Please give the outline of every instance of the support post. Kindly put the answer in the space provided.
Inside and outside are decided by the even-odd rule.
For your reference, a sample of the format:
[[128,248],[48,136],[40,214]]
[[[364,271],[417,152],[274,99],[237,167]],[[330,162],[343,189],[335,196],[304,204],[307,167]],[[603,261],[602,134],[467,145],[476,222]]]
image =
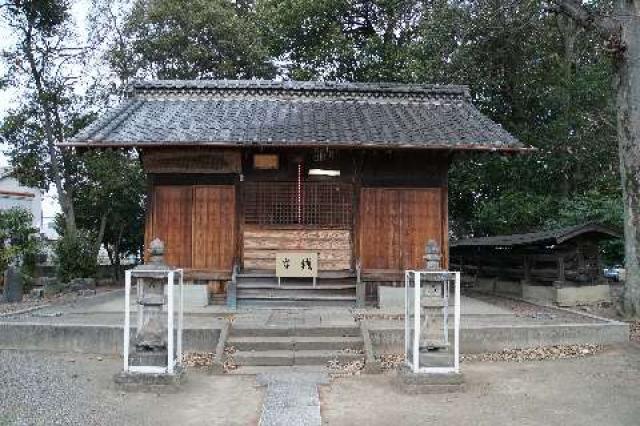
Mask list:
[[173,374],[174,370],[174,314],[173,310],[174,308],[174,302],[173,298],[174,294],[174,271],[169,271],[168,276],[168,290],[167,321],[168,334],[167,351],[167,370],[168,374]]
[[460,272],[455,272],[455,287],[454,324],[454,367],[455,373],[459,373],[460,368],[459,365],[459,340],[460,316],[461,312],[460,299],[460,285],[461,283]]
[[125,373],[129,372],[129,354],[130,332],[130,302],[131,280],[131,271],[127,270],[125,273],[125,314],[123,344],[124,348],[123,352],[124,358],[123,363],[124,371]]
[[178,364],[182,364],[183,351],[182,340],[182,336],[184,320],[184,278],[184,273],[182,269],[177,271],[179,274],[179,301],[178,320],[177,343],[177,350],[176,359],[178,360]]
[[420,273],[415,271],[414,276],[414,323],[413,350],[413,372],[417,374],[419,367],[419,349],[421,317],[420,299]]

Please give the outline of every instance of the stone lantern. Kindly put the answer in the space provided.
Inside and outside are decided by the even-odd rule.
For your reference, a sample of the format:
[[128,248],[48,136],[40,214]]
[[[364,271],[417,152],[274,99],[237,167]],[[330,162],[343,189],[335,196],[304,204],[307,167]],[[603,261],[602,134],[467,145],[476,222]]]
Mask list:
[[[397,383],[403,392],[412,393],[434,393],[458,391],[462,389],[463,379],[460,370],[459,353],[460,331],[460,272],[443,270],[441,263],[441,253],[437,243],[431,239],[426,246],[424,258],[426,267],[422,270],[405,270],[405,365],[397,372]],[[453,315],[453,340],[449,342],[449,311],[451,307]]]
[[[116,376],[116,383],[126,388],[144,385],[174,385],[179,383],[184,371],[181,366],[182,352],[183,292],[183,270],[173,269],[164,262],[164,243],[156,238],[150,245],[150,259],[146,264],[140,265],[126,272],[125,293],[124,360],[124,372]],[[136,287],[137,325],[134,338],[130,340],[130,291],[133,283]],[[177,306],[177,328],[174,321]],[[179,286],[174,285],[177,276]],[[177,286],[180,292],[173,292]]]
[[[425,275],[425,280],[422,284],[420,298],[421,318],[420,349],[422,362],[428,364],[429,358],[433,358],[436,352],[448,348],[448,332],[445,328],[445,317],[447,308],[448,296],[445,292],[445,280],[437,274]],[[426,271],[442,271],[441,264],[441,257],[440,249],[434,240],[429,240],[425,248],[425,253],[424,258]]]
[[167,282],[167,274],[171,269],[164,261],[164,243],[158,239],[154,239],[150,245],[150,262],[137,266],[133,271],[137,290],[138,318],[138,327],[134,340],[135,350],[130,356],[131,365],[157,365],[160,360],[160,365],[167,366],[167,323],[163,316],[163,311],[166,301],[164,288]]

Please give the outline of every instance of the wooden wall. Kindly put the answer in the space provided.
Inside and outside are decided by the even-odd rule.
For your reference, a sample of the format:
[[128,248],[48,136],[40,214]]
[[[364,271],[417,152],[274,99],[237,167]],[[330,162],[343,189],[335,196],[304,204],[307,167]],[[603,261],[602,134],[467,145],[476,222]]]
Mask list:
[[351,269],[352,263],[351,234],[350,230],[320,230],[278,229],[262,229],[258,227],[245,227],[243,234],[243,268],[250,269],[275,270],[275,259],[277,251],[309,251],[318,252],[319,269],[322,271],[343,270]]
[[[320,268],[326,270],[351,269],[355,259],[360,259],[363,269],[401,270],[423,266],[424,246],[429,239],[434,239],[442,246],[445,267],[448,253],[447,192],[447,171],[451,154],[445,152],[373,150],[337,150],[322,160],[317,158],[314,150],[265,148],[240,150],[193,150],[190,146],[184,161],[172,159],[182,156],[180,149],[149,149],[144,152],[145,165],[151,180],[150,202],[146,231],[146,243],[157,236],[166,242],[168,263],[186,268],[207,269],[230,269],[234,258],[242,259],[246,269],[274,269],[276,250],[319,250]],[[243,217],[242,182],[291,181],[297,179],[297,165],[302,161],[306,169],[314,167],[340,170],[341,176],[333,178],[305,175],[308,180],[339,182],[353,186],[353,220],[350,229],[276,229],[245,224]],[[253,153],[278,153],[278,170],[258,170],[253,167]],[[202,154],[203,159],[196,168],[186,168],[194,159],[194,152]]]

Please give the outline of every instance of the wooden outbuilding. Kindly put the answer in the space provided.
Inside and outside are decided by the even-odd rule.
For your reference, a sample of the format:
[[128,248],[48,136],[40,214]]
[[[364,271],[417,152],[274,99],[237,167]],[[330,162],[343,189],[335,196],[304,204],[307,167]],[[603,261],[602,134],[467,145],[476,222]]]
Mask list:
[[497,293],[504,293],[537,301],[558,303],[562,305],[572,305],[610,300],[608,281],[604,278],[599,243],[604,240],[622,237],[617,231],[596,223],[587,223],[574,226],[545,231],[531,233],[461,239],[451,243],[451,260],[453,268],[462,272],[464,277],[477,289]]
[[[277,253],[297,252],[317,254],[319,288],[331,278],[353,291],[344,300],[354,299],[357,284],[361,303],[367,282],[399,281],[402,270],[421,267],[425,244],[432,238],[441,247],[446,268],[448,259],[447,171],[454,153],[464,151],[517,152],[529,149],[473,107],[467,87],[389,84],[377,83],[288,82],[253,81],[154,81],[133,83],[122,103],[79,133],[67,146],[99,148],[130,147],[138,151],[149,180],[146,242],[158,237],[165,242],[168,264],[185,268],[193,281],[226,283],[241,299],[239,279],[249,277],[264,281],[275,277],[275,261]],[[369,285],[369,296],[375,293],[375,285]],[[218,286],[218,293],[225,294],[224,286]]]

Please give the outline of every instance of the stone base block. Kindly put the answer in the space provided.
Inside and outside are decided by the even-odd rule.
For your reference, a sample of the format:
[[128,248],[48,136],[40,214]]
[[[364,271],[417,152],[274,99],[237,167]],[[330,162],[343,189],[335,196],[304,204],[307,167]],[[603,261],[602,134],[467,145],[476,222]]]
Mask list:
[[453,354],[445,349],[440,350],[434,350],[428,351],[424,350],[420,350],[419,355],[420,367],[449,367],[453,365]]
[[120,372],[114,376],[114,380],[116,387],[124,391],[131,392],[145,392],[168,393],[177,392],[182,384],[186,382],[186,373],[184,369],[177,366],[174,374],[160,374],[138,373],[132,373]]
[[129,355],[129,365],[134,366],[155,366],[166,367],[168,360],[167,361],[168,356],[167,351],[163,350],[164,351],[149,351],[139,352],[135,351]]
[[411,394],[424,394],[447,393],[460,392],[464,391],[464,382],[462,373],[433,374],[413,373],[408,367],[404,366],[398,370],[395,378],[395,382],[398,389],[404,393]]

